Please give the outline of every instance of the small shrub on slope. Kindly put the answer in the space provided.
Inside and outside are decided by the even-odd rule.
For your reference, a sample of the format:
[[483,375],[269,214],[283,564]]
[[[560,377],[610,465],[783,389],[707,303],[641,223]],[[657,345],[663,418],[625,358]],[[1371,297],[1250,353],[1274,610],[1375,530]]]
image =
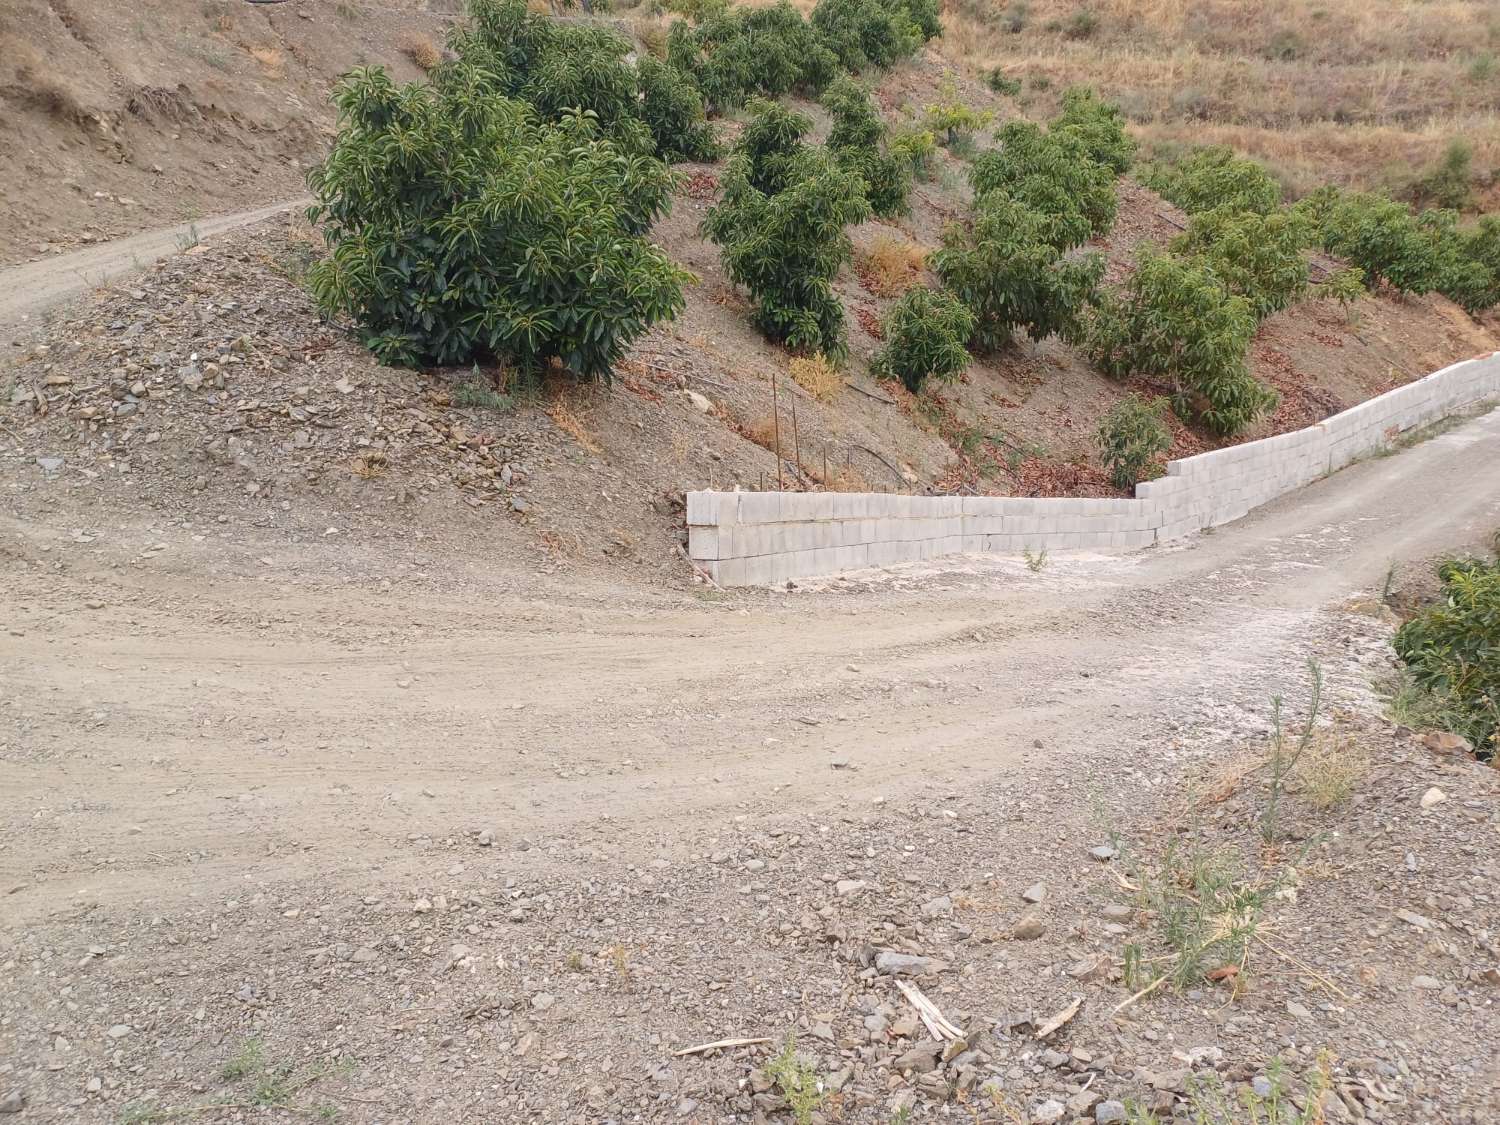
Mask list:
[[993,112],[976,110],[964,102],[958,94],[956,83],[951,73],[945,75],[937,101],[927,104],[924,108],[923,124],[929,133],[942,136],[944,144],[952,148],[971,141],[974,132],[987,126],[993,119]]
[[723,180],[723,197],[704,220],[704,232],[720,246],[725,268],[734,281],[747,287],[757,305],[753,322],[769,337],[798,350],[818,350],[837,362],[847,353],[842,306],[830,285],[840,266],[852,257],[852,246],[844,227],[870,217],[862,176],[838,166],[825,149],[807,148],[800,139],[810,125],[806,117],[765,102],[743,134]]
[[[929,35],[913,16],[912,10],[902,3],[882,0],[818,0],[809,21],[824,45],[834,54],[845,69],[857,72],[873,67],[885,69],[915,53]],[[929,4],[918,4],[927,27],[937,26],[935,15],[931,13]]]
[[1069,340],[1077,338],[1080,312],[1093,293],[1105,266],[1097,254],[1068,259],[1055,243],[1052,220],[1024,204],[996,192],[979,199],[968,224],[951,226],[945,234],[944,245],[933,257],[933,267],[943,281],[974,313],[975,323],[972,340],[976,348],[990,352],[1009,343],[1017,329],[1038,340],[1055,333]]
[[973,316],[966,306],[950,293],[917,287],[907,291],[894,307],[884,323],[887,346],[874,359],[871,368],[879,374],[897,378],[913,393],[919,392],[929,378],[948,380],[956,377],[967,365],[969,358],[965,343],[973,329]]
[[766,8],[721,7],[704,15],[696,25],[676,20],[668,33],[667,62],[692,79],[710,108],[716,111],[739,106],[752,96],[778,97],[794,91],[816,95],[839,73],[838,59],[819,39],[817,33],[790,4],[784,1]]
[[1419,689],[1441,702],[1455,732],[1468,739],[1479,757],[1494,761],[1500,732],[1500,562],[1468,559],[1447,562],[1438,568],[1443,587],[1436,603],[1398,629],[1393,642],[1398,656],[1406,663]]
[[1172,383],[1177,390],[1173,406],[1182,417],[1196,418],[1216,433],[1234,434],[1248,427],[1276,404],[1276,393],[1252,378],[1245,355],[1257,322],[1246,299],[1230,294],[1214,273],[1200,262],[1191,262],[1145,251],[1124,295],[1109,294],[1101,299],[1088,328],[1088,348],[1094,363],[1114,378],[1137,374]]
[[1444,287],[1443,292],[1473,315],[1500,304],[1500,215],[1487,215],[1480,219],[1475,227],[1458,233],[1460,257],[1472,265],[1461,275],[1450,277]]
[[650,57],[638,60],[636,71],[640,95],[640,115],[653,137],[657,155],[665,161],[712,161],[719,155],[719,147],[706,117],[703,99],[689,79],[665,63]]
[[1050,130],[1074,135],[1083,143],[1085,150],[1093,160],[1108,167],[1117,177],[1129,170],[1136,151],[1135,141],[1126,133],[1124,115],[1117,105],[1101,100],[1090,87],[1072,87],[1063,94],[1063,110],[1051,123]]
[[1472,202],[1474,177],[1472,148],[1463,140],[1453,140],[1437,163],[1410,185],[1409,196],[1417,206],[1431,205],[1452,210],[1462,210]]
[[1009,121],[997,134],[998,147],[976,158],[970,170],[970,181],[977,198],[997,191],[1048,218],[1047,241],[1059,249],[1069,249],[1109,230],[1116,213],[1115,178],[1109,167],[1093,160],[1083,139],[1073,132],[1048,132],[1029,122]]
[[1299,210],[1310,218],[1318,230],[1323,248],[1363,269],[1367,286],[1372,288],[1382,282],[1403,293],[1422,294],[1434,290],[1442,280],[1443,255],[1440,240],[1431,228],[1425,227],[1407,205],[1373,193],[1345,194],[1330,188],[1317,191],[1297,205]]
[[1175,164],[1155,166],[1146,172],[1145,181],[1152,189],[1190,213],[1219,208],[1268,214],[1281,205],[1282,189],[1268,171],[1254,161],[1238,156],[1226,146],[1200,148]]
[[845,75],[834,82],[825,95],[824,102],[834,121],[826,144],[841,167],[858,172],[865,181],[867,197],[875,215],[892,216],[906,212],[913,171],[908,161],[881,148],[885,128],[868,93]]
[[1129,490],[1143,478],[1154,461],[1171,448],[1171,434],[1162,416],[1166,403],[1163,399],[1146,400],[1133,392],[1115,404],[1101,420],[1097,435],[1102,461],[1116,487]]

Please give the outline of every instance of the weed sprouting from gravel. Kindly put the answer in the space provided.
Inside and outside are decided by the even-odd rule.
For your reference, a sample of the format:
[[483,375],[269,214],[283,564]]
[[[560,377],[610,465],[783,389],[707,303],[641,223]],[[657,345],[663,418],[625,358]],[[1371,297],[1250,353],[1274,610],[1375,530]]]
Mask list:
[[1369,756],[1350,738],[1339,738],[1329,735],[1321,735],[1313,740],[1295,770],[1299,797],[1309,805],[1320,810],[1332,809],[1347,802],[1357,784],[1369,768]]
[[[1241,1089],[1238,1098],[1232,1097],[1218,1074],[1194,1075],[1188,1079],[1187,1115],[1172,1120],[1185,1120],[1194,1125],[1320,1125],[1325,1119],[1323,1096],[1332,1086],[1331,1064],[1326,1052],[1319,1055],[1313,1068],[1300,1083],[1280,1056],[1273,1058],[1256,1082]],[[1132,1103],[1127,1103],[1127,1125],[1165,1125],[1161,1117]]]
[[1272,697],[1273,735],[1269,763],[1271,786],[1261,824],[1262,839],[1268,844],[1275,844],[1281,836],[1279,820],[1281,800],[1286,780],[1296,768],[1313,740],[1317,718],[1321,703],[1323,681],[1321,668],[1315,660],[1309,660],[1308,666],[1312,682],[1311,693],[1306,720],[1294,751],[1287,750],[1282,718],[1282,700],[1280,696]]
[[824,1095],[815,1070],[811,1063],[797,1052],[795,1037],[789,1032],[780,1053],[766,1065],[766,1072],[775,1084],[791,1111],[798,1125],[809,1125],[813,1114],[822,1104]]
[[251,1038],[246,1040],[237,1053],[226,1061],[220,1072],[220,1077],[227,1081],[236,1081],[258,1072],[262,1069],[264,1064],[262,1042],[257,1038]]
[[1048,562],[1048,551],[1044,548],[1034,552],[1028,547],[1023,550],[1023,557],[1028,570],[1034,573],[1040,573],[1046,566]]
[[452,400],[455,406],[463,408],[476,408],[508,412],[513,410],[516,404],[515,399],[510,395],[499,392],[476,380],[460,383],[453,391]]
[[1184,845],[1174,841],[1166,850],[1158,868],[1138,871],[1141,903],[1156,918],[1158,934],[1166,951],[1149,960],[1137,949],[1132,974],[1138,984],[1152,984],[1161,978],[1182,989],[1207,980],[1224,980],[1236,984],[1246,968],[1251,942],[1259,929],[1266,904],[1278,885],[1248,876],[1238,852],[1231,848],[1212,849],[1195,842]]

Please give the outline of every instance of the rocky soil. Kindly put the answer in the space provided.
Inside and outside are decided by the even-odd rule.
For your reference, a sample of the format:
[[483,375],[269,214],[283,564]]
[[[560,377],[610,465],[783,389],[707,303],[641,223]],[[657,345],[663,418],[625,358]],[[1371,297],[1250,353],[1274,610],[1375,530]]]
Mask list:
[[[1285,800],[1280,843],[1263,846],[1265,704],[1246,693],[1186,713],[1178,729],[1087,756],[1062,776],[1051,766],[961,781],[939,770],[888,794],[807,808],[794,794],[695,832],[667,824],[623,847],[604,830],[563,838],[520,838],[502,822],[456,822],[406,838],[421,877],[392,883],[373,870],[364,885],[258,878],[237,886],[158,888],[145,904],[62,902],[31,877],[9,890],[45,900],[29,926],[5,934],[1,1080],[11,1109],[38,1120],[278,1120],[290,1114],[336,1120],[789,1121],[787,1101],[768,1069],[790,1036],[820,1090],[812,1120],[1123,1121],[1127,1105],[1183,1115],[1196,1088],[1265,1089],[1283,1081],[1304,1102],[1302,1074],[1327,1072],[1321,1120],[1488,1122],[1500,1111],[1500,1079],[1492,1050],[1500,985],[1500,905],[1493,849],[1500,775],[1363,714],[1359,678],[1384,664],[1383,626],[1361,614],[1339,617],[1321,644],[1347,655],[1331,727],[1368,765],[1347,802],[1318,811],[1300,779]],[[1278,878],[1235,975],[1139,995],[1121,979],[1129,945],[1157,956],[1170,948],[1146,888],[1169,842],[1240,856],[1248,883]],[[903,986],[915,986],[952,1026],[939,1035],[924,1024]],[[721,1038],[763,1039],[752,1046],[680,1052]]]

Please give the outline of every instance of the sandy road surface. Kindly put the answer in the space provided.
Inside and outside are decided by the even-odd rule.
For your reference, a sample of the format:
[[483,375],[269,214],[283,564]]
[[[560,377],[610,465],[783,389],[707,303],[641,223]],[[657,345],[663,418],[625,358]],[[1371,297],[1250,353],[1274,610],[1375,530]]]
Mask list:
[[967,560],[917,572],[793,593],[701,599],[602,588],[550,589],[482,572],[408,570],[391,588],[277,576],[205,578],[211,556],[184,533],[142,559],[128,533],[105,530],[88,546],[11,524],[0,655],[4,792],[0,821],[8,923],[22,923],[75,897],[143,905],[246,877],[310,875],[340,883],[410,876],[409,834],[490,825],[508,839],[602,832],[618,840],[854,793],[898,792],[915,773],[982,776],[1028,757],[1057,765],[1144,729],[1202,693],[1276,677],[1317,609],[1379,581],[1392,561],[1441,550],[1500,523],[1500,412],[1392,456],[1359,465],[1187,546],[1121,558],[1058,558],[1036,576],[1009,562]]

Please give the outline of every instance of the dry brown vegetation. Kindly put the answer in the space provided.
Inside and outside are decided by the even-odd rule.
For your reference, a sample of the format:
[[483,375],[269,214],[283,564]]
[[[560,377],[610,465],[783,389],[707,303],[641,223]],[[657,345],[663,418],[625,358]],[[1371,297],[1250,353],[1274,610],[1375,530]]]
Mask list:
[[573,439],[578,445],[589,453],[598,454],[603,451],[596,436],[589,427],[584,410],[573,397],[565,393],[560,393],[547,404],[546,413],[558,429]]
[[795,357],[789,363],[789,373],[795,382],[821,403],[832,402],[844,384],[842,377],[834,365],[819,353],[809,357]]
[[441,63],[441,54],[430,38],[418,32],[409,30],[402,33],[398,40],[398,48],[416,65],[424,71],[431,71]]
[[1226,0],[963,0],[945,12],[945,34],[936,47],[980,77],[997,65],[1022,84],[1019,107],[1030,116],[1049,113],[1059,92],[1071,84],[1089,83],[1120,102],[1150,150],[1155,145],[1225,143],[1267,161],[1296,193],[1330,180],[1360,187],[1399,188],[1457,137],[1474,148],[1476,170],[1485,174],[1500,164],[1500,7],[1476,0],[1370,0],[1273,0],[1258,5]]
[[280,77],[284,72],[284,58],[280,51],[273,48],[253,47],[249,49],[249,53],[254,60],[259,63],[269,77]]
[[918,282],[924,266],[927,253],[923,247],[899,237],[883,234],[876,237],[868,251],[859,257],[856,267],[862,283],[873,294],[883,297],[899,296]]

